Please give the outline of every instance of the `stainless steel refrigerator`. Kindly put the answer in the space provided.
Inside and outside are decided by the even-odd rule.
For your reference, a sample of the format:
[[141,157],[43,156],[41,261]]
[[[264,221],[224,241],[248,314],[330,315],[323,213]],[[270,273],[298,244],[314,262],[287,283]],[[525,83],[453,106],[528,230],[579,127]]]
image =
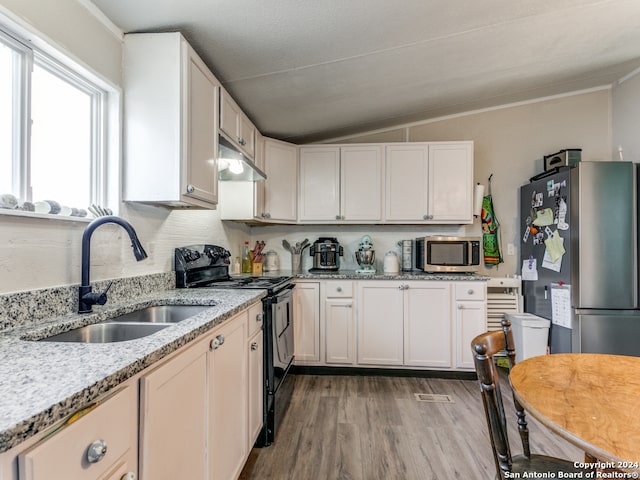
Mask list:
[[[560,169],[551,175],[532,181],[520,188],[520,222],[521,226],[520,251],[525,311],[551,320],[550,345],[552,353],[573,352],[618,354],[640,356],[640,308],[638,304],[638,224],[637,220],[638,204],[637,186],[638,176],[636,165],[630,162],[581,162],[576,167]],[[552,296],[564,287],[570,299],[569,321],[555,324],[552,317]],[[556,259],[563,248],[565,253]],[[546,241],[551,237],[552,243]]]

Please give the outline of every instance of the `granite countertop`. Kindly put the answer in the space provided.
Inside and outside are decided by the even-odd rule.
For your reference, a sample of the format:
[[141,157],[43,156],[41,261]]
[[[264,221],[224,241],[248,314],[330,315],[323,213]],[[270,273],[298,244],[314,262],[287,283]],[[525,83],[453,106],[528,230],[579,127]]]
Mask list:
[[[266,290],[229,290],[204,288],[195,290],[184,289],[159,291],[138,297],[134,300],[95,307],[92,314],[68,314],[37,325],[21,326],[0,332],[0,436],[0,454],[68,416],[121,383],[266,296]],[[200,313],[146,337],[129,341],[100,344],[41,342],[31,341],[146,307],[160,304],[186,304],[213,305]]]
[[293,276],[298,279],[313,279],[317,280],[328,279],[332,280],[336,279],[363,280],[389,280],[424,281],[428,280],[435,281],[486,281],[491,277],[477,274],[453,273],[443,274],[435,273],[413,272],[401,272],[397,274],[393,274],[378,272],[371,274],[364,274],[358,273],[354,270],[338,270],[340,271],[322,273],[304,272]]

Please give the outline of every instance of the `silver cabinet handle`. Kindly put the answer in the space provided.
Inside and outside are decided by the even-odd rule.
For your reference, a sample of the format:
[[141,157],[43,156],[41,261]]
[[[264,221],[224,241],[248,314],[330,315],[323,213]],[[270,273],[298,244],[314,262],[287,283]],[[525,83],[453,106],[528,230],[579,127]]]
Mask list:
[[256,315],[256,320],[257,322],[261,322],[263,321],[263,317],[264,317],[263,313],[260,313]]
[[192,185],[190,184],[186,186],[186,192],[189,193],[193,193],[195,191],[195,187]]
[[88,447],[87,452],[87,459],[89,463],[96,463],[100,461],[106,455],[107,451],[107,445],[105,441],[101,439],[95,441]]
[[467,294],[471,295],[475,292],[474,291],[473,289],[468,289]]
[[340,286],[336,288],[337,293],[338,292],[342,292],[343,291],[342,286],[341,288]]
[[251,350],[254,351],[258,349],[258,343],[254,341],[254,342],[251,343]]
[[335,218],[336,220],[340,220],[341,218],[341,216],[340,215],[336,215]]
[[464,305],[460,304],[459,304],[457,308],[460,310],[464,309]]
[[343,216],[341,216],[341,220],[346,220],[346,218],[343,214]]
[[404,290],[404,285],[401,285],[399,286],[398,287],[399,290]]
[[135,473],[131,472],[129,472],[127,473],[121,477],[121,480],[136,480],[136,476]]
[[210,349],[213,350],[217,349],[219,347],[223,344],[225,340],[223,335],[218,335],[211,341],[210,345]]
[[427,220],[429,219],[429,215],[425,215],[427,214],[423,215],[423,220]]

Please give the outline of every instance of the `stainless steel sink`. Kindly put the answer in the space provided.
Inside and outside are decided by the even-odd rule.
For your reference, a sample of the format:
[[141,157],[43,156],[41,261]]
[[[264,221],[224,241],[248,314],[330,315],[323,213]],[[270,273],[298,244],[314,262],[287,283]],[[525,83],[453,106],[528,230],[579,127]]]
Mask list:
[[162,305],[148,307],[107,320],[105,322],[124,322],[128,323],[132,322],[139,323],[177,323],[193,316],[214,305]]
[[193,316],[214,305],[164,305],[148,307],[100,322],[96,324],[88,325],[42,339],[39,341],[54,342],[105,343],[120,342],[145,337]]
[[49,342],[69,342],[92,343],[108,343],[126,341],[145,337],[170,326],[170,324],[153,324],[149,323],[145,324],[135,323],[115,323],[104,322],[96,324],[89,325],[39,340]]

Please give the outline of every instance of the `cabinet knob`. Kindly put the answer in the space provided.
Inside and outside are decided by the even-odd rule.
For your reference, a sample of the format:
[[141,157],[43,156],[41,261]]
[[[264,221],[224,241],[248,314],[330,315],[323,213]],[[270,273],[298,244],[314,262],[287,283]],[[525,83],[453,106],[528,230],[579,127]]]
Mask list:
[[211,341],[210,345],[210,349],[213,350],[217,349],[219,347],[223,344],[224,344],[225,339],[223,335],[218,335]]
[[105,441],[101,439],[95,441],[88,447],[87,452],[87,459],[89,463],[96,463],[100,461],[106,455],[107,451],[107,445]]
[[474,291],[473,289],[468,289],[467,294],[471,295],[475,292]]
[[258,349],[258,343],[254,341],[254,342],[251,343],[251,350],[254,351]]
[[121,480],[136,480],[136,476],[134,472],[129,472],[127,473],[121,477]]
[[195,191],[195,187],[192,185],[190,184],[186,186],[186,192],[189,193],[193,193]]
[[341,216],[340,215],[336,215],[335,218],[336,220],[340,220],[341,218]]
[[427,214],[423,215],[423,220],[427,220],[429,219],[429,215],[425,215]]
[[342,287],[338,286],[336,289],[337,292],[341,292],[343,291]]
[[464,309],[464,305],[460,304],[456,307],[460,310]]
[[263,320],[263,313],[260,313],[256,315],[256,321],[258,322],[262,322]]

